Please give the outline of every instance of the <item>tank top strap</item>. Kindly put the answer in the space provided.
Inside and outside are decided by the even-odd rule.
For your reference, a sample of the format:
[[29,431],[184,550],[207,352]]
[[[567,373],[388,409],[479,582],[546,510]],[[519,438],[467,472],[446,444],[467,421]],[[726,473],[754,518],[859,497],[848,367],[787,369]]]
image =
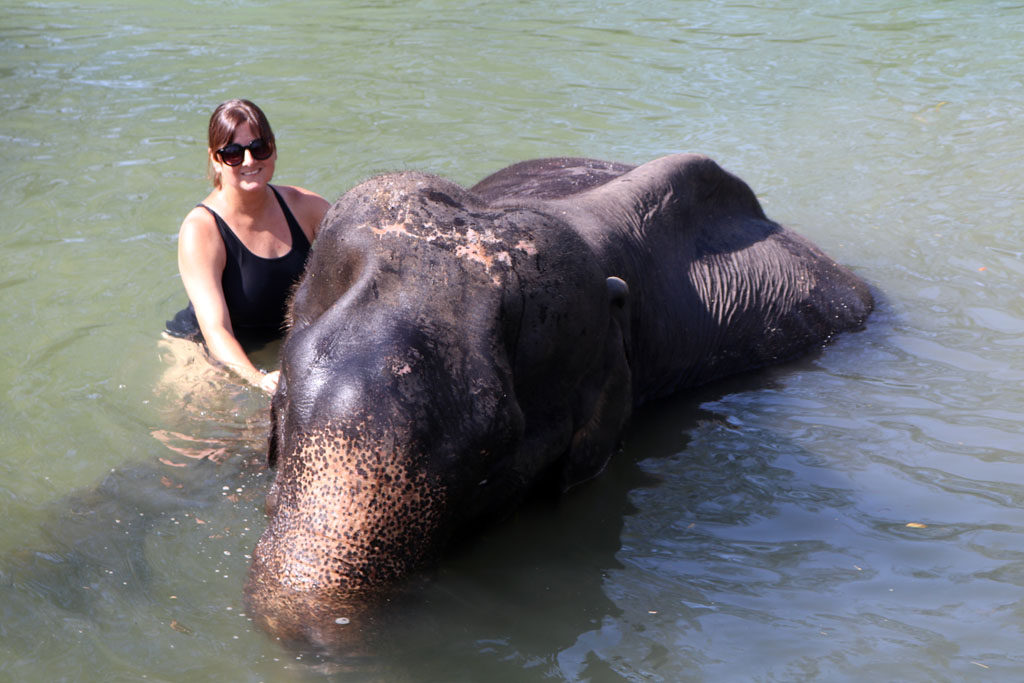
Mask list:
[[248,250],[219,214],[211,208],[201,203],[196,206],[202,207],[210,213],[215,220],[216,225],[227,250],[233,254],[237,254],[243,251],[247,252]]
[[292,240],[292,250],[298,248],[303,252],[308,251],[310,244],[304,232],[281,195],[275,187],[270,186],[282,210],[289,228]]

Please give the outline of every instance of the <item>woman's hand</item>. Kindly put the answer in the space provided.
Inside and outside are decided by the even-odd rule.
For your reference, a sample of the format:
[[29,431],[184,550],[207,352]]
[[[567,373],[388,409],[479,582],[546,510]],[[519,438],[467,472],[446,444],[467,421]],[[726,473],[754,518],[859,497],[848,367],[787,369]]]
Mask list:
[[275,393],[277,388],[280,374],[280,370],[275,370],[263,376],[257,385],[266,392],[271,394]]

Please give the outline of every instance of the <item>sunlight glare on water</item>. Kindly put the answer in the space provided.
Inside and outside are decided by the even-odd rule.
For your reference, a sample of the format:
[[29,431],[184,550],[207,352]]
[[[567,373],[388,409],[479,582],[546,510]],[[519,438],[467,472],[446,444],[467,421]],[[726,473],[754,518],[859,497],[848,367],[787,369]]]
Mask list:
[[[1010,2],[715,2],[302,3],[257,0],[164,2],[15,0],[0,7],[0,204],[0,299],[4,312],[0,393],[0,680],[646,680],[1011,680],[1024,674],[1022,585],[1024,268],[1020,201],[1024,180],[1024,84],[1019,57],[1024,8]],[[437,173],[468,185],[513,161],[567,154],[638,163],[675,151],[704,152],[751,184],[770,216],[806,235],[874,285],[880,305],[866,326],[805,359],[669,400],[637,416],[607,473],[556,503],[532,506],[447,560],[374,651],[343,660],[294,653],[253,627],[243,612],[241,592],[251,551],[264,525],[266,397],[224,379],[209,379],[214,392],[161,389],[168,351],[158,344],[163,323],[186,301],[176,269],[176,232],[185,213],[205,195],[205,125],[214,105],[229,97],[250,97],[268,112],[280,146],[276,182],[305,186],[333,200],[369,174],[405,168]],[[259,358],[273,367],[276,348]]]

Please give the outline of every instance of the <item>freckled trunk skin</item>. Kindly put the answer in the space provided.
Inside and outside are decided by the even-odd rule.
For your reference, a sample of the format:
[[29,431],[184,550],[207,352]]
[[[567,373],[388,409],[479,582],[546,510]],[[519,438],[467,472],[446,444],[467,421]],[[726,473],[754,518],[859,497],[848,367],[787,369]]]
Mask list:
[[248,610],[262,626],[283,639],[327,646],[340,640],[350,647],[353,634],[365,631],[367,612],[414,570],[430,562],[447,539],[445,490],[425,472],[410,470],[409,460],[380,448],[370,448],[333,430],[324,430],[306,439],[294,454],[284,458],[268,499],[270,522],[255,550],[245,594]]

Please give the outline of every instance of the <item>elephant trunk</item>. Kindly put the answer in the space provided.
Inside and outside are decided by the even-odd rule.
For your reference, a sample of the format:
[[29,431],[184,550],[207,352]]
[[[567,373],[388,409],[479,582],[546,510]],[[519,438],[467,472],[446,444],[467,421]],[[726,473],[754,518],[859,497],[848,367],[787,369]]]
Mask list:
[[[378,606],[417,569],[432,562],[447,540],[440,531],[448,528],[445,488],[425,470],[409,467],[417,459],[399,455],[384,447],[366,447],[342,436],[320,432],[279,462],[277,478],[268,495],[269,523],[255,549],[246,590],[247,610],[260,626],[285,640],[307,642],[334,649],[354,633],[363,633]],[[288,481],[288,487],[277,486],[279,481]]]

